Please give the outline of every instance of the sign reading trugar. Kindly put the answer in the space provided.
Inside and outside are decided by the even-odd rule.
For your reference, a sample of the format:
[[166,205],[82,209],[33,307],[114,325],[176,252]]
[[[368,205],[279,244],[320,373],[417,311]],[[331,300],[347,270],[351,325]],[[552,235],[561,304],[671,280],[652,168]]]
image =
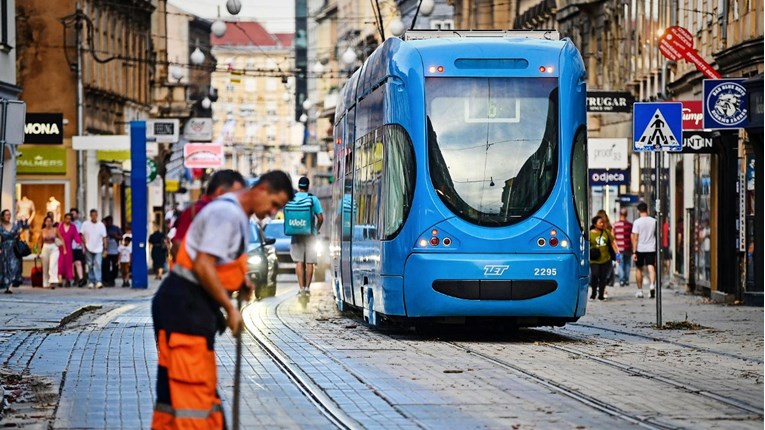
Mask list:
[[607,92],[588,92],[586,98],[588,112],[615,113],[629,113],[634,102],[634,97],[628,92]]
[[63,122],[63,113],[26,113],[24,130],[25,136],[25,143],[40,144],[62,144],[64,135]]

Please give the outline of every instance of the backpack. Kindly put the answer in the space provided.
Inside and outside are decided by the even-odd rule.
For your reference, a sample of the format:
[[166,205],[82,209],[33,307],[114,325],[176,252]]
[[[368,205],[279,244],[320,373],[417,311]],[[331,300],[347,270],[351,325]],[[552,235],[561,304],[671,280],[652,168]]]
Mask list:
[[313,229],[314,216],[313,205],[313,195],[309,193],[308,196],[299,200],[294,199],[286,204],[283,209],[284,217],[284,234],[290,236],[296,236],[313,235]]

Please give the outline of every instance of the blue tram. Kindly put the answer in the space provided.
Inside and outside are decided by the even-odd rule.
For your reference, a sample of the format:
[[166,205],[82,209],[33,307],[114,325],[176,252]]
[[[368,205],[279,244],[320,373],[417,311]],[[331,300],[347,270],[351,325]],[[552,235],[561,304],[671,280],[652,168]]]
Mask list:
[[452,32],[408,32],[406,39],[388,38],[346,82],[336,109],[333,201],[338,203],[331,213],[331,273],[337,305],[361,308],[368,323],[377,324],[380,318],[511,317],[518,326],[559,325],[578,320],[585,312],[589,273],[588,248],[585,80],[584,63],[572,41],[559,39],[556,32]]

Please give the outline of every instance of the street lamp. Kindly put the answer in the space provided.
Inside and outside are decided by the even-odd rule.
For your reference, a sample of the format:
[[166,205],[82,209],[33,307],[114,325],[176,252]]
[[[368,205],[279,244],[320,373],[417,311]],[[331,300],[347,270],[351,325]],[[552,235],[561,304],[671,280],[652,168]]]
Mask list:
[[209,97],[205,97],[201,102],[201,104],[202,108],[207,109],[205,110],[210,109],[212,101],[211,100]]
[[219,38],[223,37],[226,32],[227,27],[226,26],[225,22],[220,19],[216,19],[211,26],[211,31],[215,36]]
[[302,104],[303,109],[307,111],[309,111],[313,106],[313,102],[309,99],[305,99]]
[[393,19],[389,25],[389,29],[392,34],[396,37],[399,37],[404,34],[405,30],[405,27],[403,21],[399,18],[397,17]]
[[354,50],[350,47],[348,47],[346,51],[342,54],[341,58],[344,63],[349,66],[355,63],[358,57],[357,56]]
[[226,7],[228,11],[231,15],[237,15],[240,11],[242,7],[240,0],[228,0],[226,4]]
[[190,56],[191,63],[198,66],[199,65],[203,64],[205,60],[205,56],[203,52],[200,50],[198,46],[197,46]]
[[435,6],[435,4],[434,0],[422,0],[420,6],[420,14],[421,14],[426,17],[431,15],[434,10]]
[[319,61],[318,61],[313,65],[312,69],[315,75],[322,75],[324,72],[324,65]]

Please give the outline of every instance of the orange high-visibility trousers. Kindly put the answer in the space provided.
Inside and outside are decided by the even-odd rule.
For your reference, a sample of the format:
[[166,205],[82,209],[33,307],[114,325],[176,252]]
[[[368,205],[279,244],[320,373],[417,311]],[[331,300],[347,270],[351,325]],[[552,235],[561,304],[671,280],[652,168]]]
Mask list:
[[159,365],[157,383],[157,402],[155,406],[152,423],[152,430],[171,430],[182,429],[205,430],[219,430],[224,428],[224,421],[221,404],[216,392],[217,378],[216,374],[215,351],[208,348],[208,343],[206,337],[179,333],[168,333],[164,330],[159,330],[157,342]]

